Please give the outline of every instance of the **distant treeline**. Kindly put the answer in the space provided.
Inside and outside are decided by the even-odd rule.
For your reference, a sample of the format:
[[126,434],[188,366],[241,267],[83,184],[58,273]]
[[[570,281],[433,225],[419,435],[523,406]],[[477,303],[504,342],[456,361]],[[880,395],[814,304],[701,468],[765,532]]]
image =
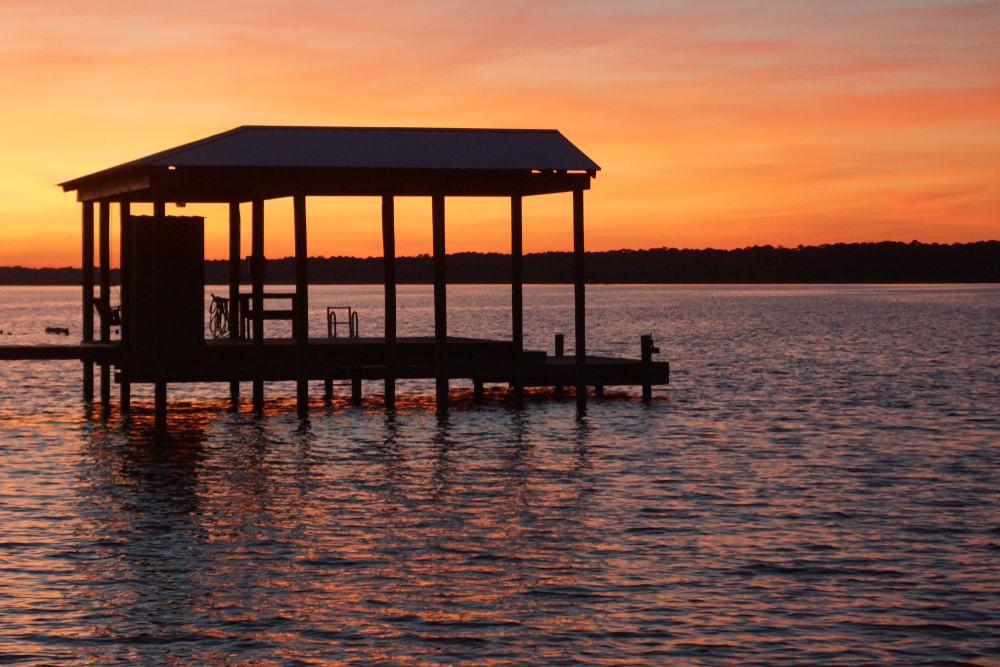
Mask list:
[[[733,250],[682,250],[674,249],[626,250],[586,253],[586,279],[590,284],[781,283],[1000,283],[1000,240],[963,244],[922,244],[914,241],[823,245],[792,248],[757,246]],[[309,281],[313,284],[379,284],[383,283],[383,258],[311,257],[308,261]],[[497,253],[458,253],[447,256],[446,271],[449,284],[503,284],[511,282],[510,255]],[[524,256],[524,282],[531,284],[565,284],[573,282],[573,256],[571,252],[530,253]],[[81,285],[81,269],[28,269],[20,267],[0,267],[0,285]],[[433,280],[433,264],[430,255],[396,258],[397,281],[401,284],[430,284]],[[294,258],[266,260],[267,284],[294,284]],[[228,284],[228,260],[208,260],[205,264],[206,284]],[[118,284],[118,270],[111,271],[111,282]]]

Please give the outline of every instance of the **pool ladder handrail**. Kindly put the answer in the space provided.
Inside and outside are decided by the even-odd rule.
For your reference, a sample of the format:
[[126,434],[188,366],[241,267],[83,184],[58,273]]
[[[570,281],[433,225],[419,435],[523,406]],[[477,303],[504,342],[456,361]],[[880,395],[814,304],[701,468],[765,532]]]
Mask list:
[[[327,306],[327,316],[328,338],[338,338],[338,327],[348,326],[348,338],[358,338],[359,334],[358,313],[349,306]],[[347,310],[347,322],[338,321],[336,310]]]

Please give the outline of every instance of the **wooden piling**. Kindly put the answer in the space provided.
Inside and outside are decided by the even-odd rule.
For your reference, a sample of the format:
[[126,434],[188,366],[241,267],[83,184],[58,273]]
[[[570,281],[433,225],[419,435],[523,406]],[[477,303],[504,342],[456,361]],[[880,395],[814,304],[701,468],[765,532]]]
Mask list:
[[120,308],[121,326],[119,371],[120,405],[119,409],[122,415],[130,414],[131,385],[130,381],[132,342],[132,320],[133,306],[132,302],[134,274],[134,254],[133,229],[130,213],[130,203],[123,200],[120,204],[119,230],[120,244]]
[[[82,339],[84,343],[93,342],[94,338],[94,297],[93,293],[94,283],[93,277],[94,263],[94,202],[90,201],[82,203],[82,290],[83,294],[82,315]],[[83,398],[85,403],[93,403],[94,383],[93,362],[86,359],[83,363],[83,376],[82,380]]]
[[449,386],[447,364],[447,301],[446,278],[445,209],[445,199],[443,195],[433,195],[432,200],[433,262],[435,327],[435,376],[437,409],[442,410],[447,409]]
[[[158,434],[165,434],[167,425],[167,384],[165,379],[166,363],[164,356],[165,343],[161,331],[160,313],[154,313],[154,347],[153,364],[154,386],[154,428]],[[165,209],[165,203],[161,201],[153,203],[153,217],[158,221],[166,216]],[[154,301],[160,287],[157,283],[154,289]]]
[[294,304],[295,331],[297,351],[297,376],[296,389],[298,418],[303,419],[308,417],[309,334],[308,327],[308,264],[306,210],[306,197],[297,194],[293,199],[295,258],[296,296]]
[[[560,358],[564,356],[564,334],[555,334],[554,341],[555,357]],[[560,384],[556,384],[554,388],[554,394],[555,398],[559,399],[563,398],[564,392],[563,386]]]
[[[229,338],[236,341],[239,337],[240,307],[239,295],[241,278],[241,222],[239,202],[229,202]],[[239,402],[240,389],[238,380],[230,380],[230,400],[235,404]]]
[[586,408],[587,393],[585,374],[586,355],[585,282],[584,216],[583,201],[583,190],[573,190],[574,265],[575,327],[577,381],[576,396],[578,408]]
[[263,307],[263,289],[265,265],[264,258],[264,200],[253,200],[252,205],[252,253],[251,258],[252,304],[253,324],[252,328],[253,346],[253,383],[252,396],[253,410],[259,413],[263,411],[264,403],[263,378],[263,338],[264,334]]
[[165,433],[167,420],[167,382],[157,381],[154,385],[154,427],[157,433]]
[[523,401],[524,391],[524,385],[520,378],[522,371],[523,343],[523,286],[522,199],[521,195],[512,195],[511,200],[511,290],[513,354],[512,365],[514,369],[515,381],[513,385],[515,399]]
[[[100,342],[105,343],[110,343],[110,202],[102,201],[99,205],[99,229],[98,233],[99,243],[99,282]],[[100,398],[102,407],[107,409],[110,405],[110,365],[103,362],[100,366]]]
[[382,224],[384,267],[384,285],[385,355],[384,404],[387,409],[395,408],[396,354],[396,310],[397,304],[396,291],[395,250],[394,219],[394,198],[390,195],[382,196]]

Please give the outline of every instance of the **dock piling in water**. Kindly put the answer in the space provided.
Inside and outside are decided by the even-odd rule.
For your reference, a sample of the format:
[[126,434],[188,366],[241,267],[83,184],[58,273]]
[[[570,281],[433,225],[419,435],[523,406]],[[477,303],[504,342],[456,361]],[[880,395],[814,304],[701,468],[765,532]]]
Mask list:
[[[94,296],[93,292],[94,284],[94,201],[83,201],[82,208],[82,307],[82,342],[85,344],[94,341]],[[92,361],[84,360],[83,365],[82,390],[84,403],[89,404],[93,403],[94,386],[94,366]]]

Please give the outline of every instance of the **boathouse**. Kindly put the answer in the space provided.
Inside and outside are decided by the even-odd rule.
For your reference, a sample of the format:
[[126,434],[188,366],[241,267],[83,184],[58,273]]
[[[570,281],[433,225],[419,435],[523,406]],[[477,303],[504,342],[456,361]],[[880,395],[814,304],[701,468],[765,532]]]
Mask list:
[[[239,400],[239,381],[251,381],[253,408],[263,409],[265,381],[296,381],[298,415],[308,415],[309,381],[326,381],[351,379],[358,399],[362,380],[383,380],[385,406],[394,406],[397,378],[434,378],[438,408],[447,406],[449,379],[470,378],[479,397],[484,382],[505,382],[517,393],[527,386],[575,386],[578,404],[585,404],[588,385],[600,392],[608,384],[642,385],[648,399],[651,385],[668,383],[668,364],[652,362],[653,340],[643,336],[640,360],[612,359],[586,355],[584,236],[584,194],[601,168],[556,130],[526,130],[305,127],[245,126],[62,183],[63,192],[75,192],[82,207],[83,255],[83,342],[72,350],[7,353],[6,358],[81,358],[85,400],[93,400],[94,364],[98,364],[101,402],[109,404],[112,365],[120,388],[121,412],[129,412],[131,384],[154,383],[156,422],[164,423],[170,382],[229,382],[232,399]],[[349,336],[308,337],[307,198],[334,196],[381,197],[385,284],[385,335],[360,339],[352,326]],[[488,340],[450,337],[447,330],[445,251],[447,197],[508,197],[511,205],[511,340]],[[575,356],[523,349],[522,255],[522,197],[572,192],[575,304]],[[430,197],[432,202],[434,337],[416,338],[396,336],[394,197]],[[216,341],[205,337],[203,218],[165,215],[167,203],[220,203],[229,205],[229,296],[224,304],[227,337]],[[291,310],[267,309],[265,292],[264,201],[281,198],[294,200],[295,291],[280,295],[291,302]],[[113,203],[120,211],[120,305],[110,302],[110,223]],[[251,202],[250,293],[242,293],[240,203]],[[292,339],[264,339],[266,319],[292,320]],[[97,226],[99,295],[93,296],[95,221]],[[152,203],[153,216],[131,216],[132,203]],[[111,341],[110,327],[121,325],[120,341]],[[95,311],[100,323],[95,341]]]

